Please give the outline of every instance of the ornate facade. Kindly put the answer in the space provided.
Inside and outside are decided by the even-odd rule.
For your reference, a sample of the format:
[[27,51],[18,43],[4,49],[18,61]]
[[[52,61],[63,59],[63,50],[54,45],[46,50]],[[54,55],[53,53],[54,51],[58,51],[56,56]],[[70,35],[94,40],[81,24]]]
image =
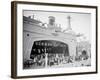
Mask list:
[[[49,18],[49,23],[45,25],[47,25],[47,27],[45,27],[43,23],[40,21],[33,19],[32,18],[23,16],[23,41],[24,39],[23,43],[24,49],[23,48],[24,58],[23,56],[24,61],[33,59],[36,60],[36,56],[41,55],[45,55],[39,58],[38,59],[46,60],[44,61],[46,66],[49,64],[51,65],[50,60],[53,60],[50,58],[57,58],[58,56],[59,60],[61,55],[66,61],[66,59],[64,58],[68,57],[72,57],[74,61],[79,51],[79,48],[77,51],[77,41],[75,32],[71,29],[70,22],[70,17],[68,17],[69,21],[69,26],[66,30],[62,31],[61,28],[61,26],[56,25],[55,22],[55,17],[51,16]],[[49,58],[49,62],[48,64],[48,60]],[[58,61],[61,62],[61,60]],[[52,57],[49,56],[54,56]],[[79,45],[81,45],[80,43]]]

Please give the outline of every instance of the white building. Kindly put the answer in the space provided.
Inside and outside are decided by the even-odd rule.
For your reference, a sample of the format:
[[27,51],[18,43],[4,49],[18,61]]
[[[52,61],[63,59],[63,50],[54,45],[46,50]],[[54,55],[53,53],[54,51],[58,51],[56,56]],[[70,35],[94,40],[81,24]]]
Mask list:
[[[73,57],[74,60],[76,55],[77,54],[76,49],[77,45],[77,41],[75,32],[71,29],[70,22],[70,17],[68,17],[69,23],[69,25],[67,29],[63,31],[61,31],[61,27],[60,26],[58,27],[55,23],[55,17],[51,16],[49,18],[49,24],[48,22],[47,27],[44,27],[43,23],[40,21],[33,19],[32,18],[23,16],[23,33],[24,31],[23,36],[24,36],[23,39],[23,44],[24,48],[23,46],[24,50],[23,48],[24,61],[26,60],[30,60],[30,56],[31,54],[36,55],[43,53],[46,54],[44,53],[49,53],[47,54],[51,53],[55,54],[60,53],[65,54],[65,55]],[[34,46],[38,46],[35,50]],[[48,47],[51,46],[53,47]],[[33,57],[35,57],[34,55]]]

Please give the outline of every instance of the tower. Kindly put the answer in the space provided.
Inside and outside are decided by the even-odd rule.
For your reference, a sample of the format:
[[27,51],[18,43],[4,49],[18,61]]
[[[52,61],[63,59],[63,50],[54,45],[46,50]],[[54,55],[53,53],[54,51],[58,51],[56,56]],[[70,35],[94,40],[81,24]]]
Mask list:
[[52,25],[52,27],[55,23],[55,17],[51,16],[47,17],[49,18],[49,25]]
[[55,28],[55,18],[56,17],[52,16],[47,17],[49,18],[49,21],[47,25],[49,30],[53,30],[54,32]]
[[65,32],[72,31],[71,24],[71,17],[69,15],[67,18],[68,25],[66,29],[62,31]]
[[72,30],[71,25],[71,17],[69,16],[67,17],[68,21],[68,26],[67,30]]

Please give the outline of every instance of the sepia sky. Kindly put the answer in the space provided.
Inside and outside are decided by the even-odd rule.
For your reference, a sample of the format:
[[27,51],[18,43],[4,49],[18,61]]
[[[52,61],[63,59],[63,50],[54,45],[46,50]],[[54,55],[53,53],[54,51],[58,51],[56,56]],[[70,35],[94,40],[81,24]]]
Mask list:
[[56,24],[61,24],[61,26],[62,30],[66,29],[68,26],[68,21],[67,17],[70,16],[71,16],[71,27],[73,31],[77,34],[80,33],[85,35],[83,36],[87,37],[84,39],[91,41],[91,14],[81,13],[77,13],[63,12],[58,12],[44,11],[35,11],[29,10],[31,11],[27,10],[24,10],[23,13],[24,16],[32,16],[34,14],[35,15],[35,19],[37,19],[43,22],[44,23],[48,23],[48,17],[50,16],[54,16],[56,20],[55,19]]

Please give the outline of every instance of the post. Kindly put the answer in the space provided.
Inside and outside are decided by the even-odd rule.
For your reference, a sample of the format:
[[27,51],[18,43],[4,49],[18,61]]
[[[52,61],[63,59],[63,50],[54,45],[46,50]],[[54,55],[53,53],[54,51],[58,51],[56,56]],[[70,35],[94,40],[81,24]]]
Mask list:
[[46,47],[45,50],[45,68],[47,68],[48,62],[48,53],[46,53]]

